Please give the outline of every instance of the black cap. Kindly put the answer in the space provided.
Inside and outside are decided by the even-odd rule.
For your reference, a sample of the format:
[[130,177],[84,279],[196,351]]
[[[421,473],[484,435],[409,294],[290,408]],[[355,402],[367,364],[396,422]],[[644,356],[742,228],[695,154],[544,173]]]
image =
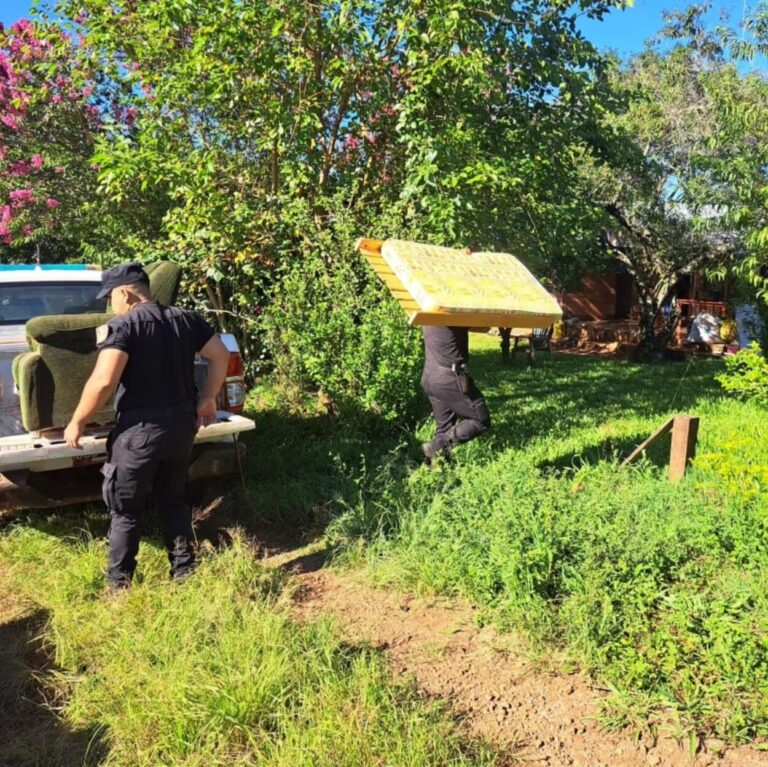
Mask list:
[[140,263],[130,263],[119,265],[103,271],[101,275],[102,288],[97,295],[97,299],[107,297],[114,288],[129,285],[140,283],[149,284],[149,278],[147,274]]

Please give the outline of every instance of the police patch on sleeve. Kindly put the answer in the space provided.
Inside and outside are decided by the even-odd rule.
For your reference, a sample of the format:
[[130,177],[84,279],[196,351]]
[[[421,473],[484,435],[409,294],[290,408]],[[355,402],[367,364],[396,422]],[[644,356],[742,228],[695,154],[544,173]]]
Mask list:
[[97,344],[102,344],[107,338],[109,334],[109,327],[106,323],[102,325],[97,327],[96,330],[96,338]]

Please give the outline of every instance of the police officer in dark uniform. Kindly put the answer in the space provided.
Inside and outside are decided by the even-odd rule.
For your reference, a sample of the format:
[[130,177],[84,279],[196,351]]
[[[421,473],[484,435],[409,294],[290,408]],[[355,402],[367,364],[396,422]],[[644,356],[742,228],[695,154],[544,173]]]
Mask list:
[[470,441],[490,428],[490,416],[483,396],[469,375],[467,366],[469,354],[468,345],[468,328],[424,326],[425,362],[421,384],[430,401],[437,427],[435,436],[430,442],[422,444],[422,450],[428,461],[432,461],[440,454],[448,455],[454,445]]
[[[99,351],[96,366],[85,386],[79,404],[64,434],[67,444],[77,448],[89,419],[108,402],[116,388],[117,423],[109,436],[107,461],[103,467],[103,497],[112,517],[109,534],[108,584],[112,590],[130,585],[135,570],[140,534],[140,518],[150,496],[154,498],[163,528],[164,542],[169,554],[171,576],[182,580],[194,567],[193,535],[190,509],[183,497],[193,440],[199,426],[211,424],[216,418],[215,398],[225,379],[229,352],[214,331],[193,312],[159,304],[150,296],[148,276],[139,264],[123,264],[103,272],[101,297],[109,296],[116,316],[98,330]],[[194,380],[194,357],[198,352],[209,361],[204,391],[197,393]]]

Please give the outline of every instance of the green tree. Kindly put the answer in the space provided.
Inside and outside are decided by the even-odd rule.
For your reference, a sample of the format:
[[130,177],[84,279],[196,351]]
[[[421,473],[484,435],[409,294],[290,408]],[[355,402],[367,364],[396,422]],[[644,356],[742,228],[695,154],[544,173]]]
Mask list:
[[[708,145],[709,151],[701,158],[701,164],[716,182],[720,195],[719,202],[731,227],[743,235],[744,249],[735,265],[736,272],[753,286],[764,301],[768,303],[768,83],[760,70],[741,77],[731,68],[721,85],[713,95],[714,129]],[[732,57],[748,64],[757,55],[768,56],[768,3],[762,0],[747,18],[741,31],[723,30],[725,42]]]
[[[726,269],[741,257],[742,239],[730,223],[728,191],[712,169],[734,160],[727,155],[736,146],[727,147],[719,138],[719,103],[726,95],[738,101],[745,97],[744,83],[748,82],[728,60],[722,39],[705,28],[704,19],[708,5],[697,5],[685,11],[665,14],[667,24],[659,41],[615,70],[614,87],[631,97],[626,112],[608,114],[605,135],[609,140],[606,163],[586,162],[582,167],[591,199],[607,216],[604,239],[608,256],[619,261],[635,281],[641,310],[642,350],[653,351],[664,345],[671,327],[668,322],[659,328],[659,309],[670,300],[679,279],[696,271]],[[754,138],[740,136],[740,152]]]
[[[95,156],[105,197],[122,206],[130,189],[169,200],[158,236],[113,239],[114,257],[128,250],[144,257],[169,255],[186,265],[191,289],[215,311],[222,327],[238,331],[247,343],[259,329],[257,307],[268,306],[270,296],[305,261],[323,266],[329,286],[353,264],[370,309],[357,308],[353,321],[362,324],[384,298],[381,291],[366,289],[373,276],[352,252],[352,234],[397,236],[515,251],[535,265],[559,252],[561,267],[595,245],[596,213],[579,201],[574,157],[599,151],[599,119],[611,101],[604,61],[577,30],[578,13],[600,17],[622,0],[482,0],[341,0],[313,5],[302,1],[176,0],[60,0],[56,18],[70,18],[83,37],[78,52],[80,78],[117,92],[122,108],[136,110],[132,130],[106,129],[99,134]],[[293,327],[313,325],[301,315]],[[327,239],[335,243],[333,251],[319,244]]]

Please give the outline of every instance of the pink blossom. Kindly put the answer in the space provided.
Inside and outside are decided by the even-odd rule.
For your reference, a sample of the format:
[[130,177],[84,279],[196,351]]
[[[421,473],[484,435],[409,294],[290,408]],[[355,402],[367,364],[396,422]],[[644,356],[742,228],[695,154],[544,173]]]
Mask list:
[[19,161],[12,164],[10,169],[11,175],[21,176],[25,176],[29,174],[30,170],[30,165],[25,161]]
[[18,125],[16,120],[14,116],[6,114],[0,117],[0,121],[4,124],[9,128],[13,129],[17,129]]
[[8,241],[5,238],[9,237],[11,233],[10,230],[4,222],[0,226],[0,236],[4,241]]
[[10,27],[10,31],[19,34],[23,34],[28,31],[32,30],[33,27],[31,22],[27,19],[21,19]]
[[54,94],[52,100],[54,104],[58,104],[61,102],[62,98],[60,94]]
[[54,208],[58,207],[59,203],[58,199],[52,198],[47,198],[46,201],[46,205],[50,208]]
[[82,92],[83,96],[87,98],[91,95],[93,91],[92,87],[88,86],[85,86]]
[[348,134],[345,138],[344,143],[345,147],[350,150],[355,150],[359,149],[360,145],[360,140],[356,137]]
[[75,18],[75,22],[79,24],[83,24],[87,21],[87,16],[86,12],[81,10],[76,16]]
[[125,117],[125,122],[126,126],[131,127],[135,124],[135,122],[138,111],[136,108],[132,107],[126,110]]
[[95,171],[99,171],[100,170],[100,166],[99,163],[92,163],[91,165],[91,169]]
[[29,237],[31,236],[33,231],[31,226],[29,225],[25,225],[22,230],[25,237]]
[[31,159],[31,166],[36,169],[39,169],[43,167],[44,161],[40,154],[34,154]]
[[33,203],[36,201],[33,190],[24,188],[13,190],[9,193],[9,198],[13,207],[22,207],[28,203]]
[[53,169],[55,173],[60,174],[64,173],[66,169],[64,166],[57,166]]
[[0,225],[7,225],[12,218],[12,209],[10,205],[4,205],[0,207]]

